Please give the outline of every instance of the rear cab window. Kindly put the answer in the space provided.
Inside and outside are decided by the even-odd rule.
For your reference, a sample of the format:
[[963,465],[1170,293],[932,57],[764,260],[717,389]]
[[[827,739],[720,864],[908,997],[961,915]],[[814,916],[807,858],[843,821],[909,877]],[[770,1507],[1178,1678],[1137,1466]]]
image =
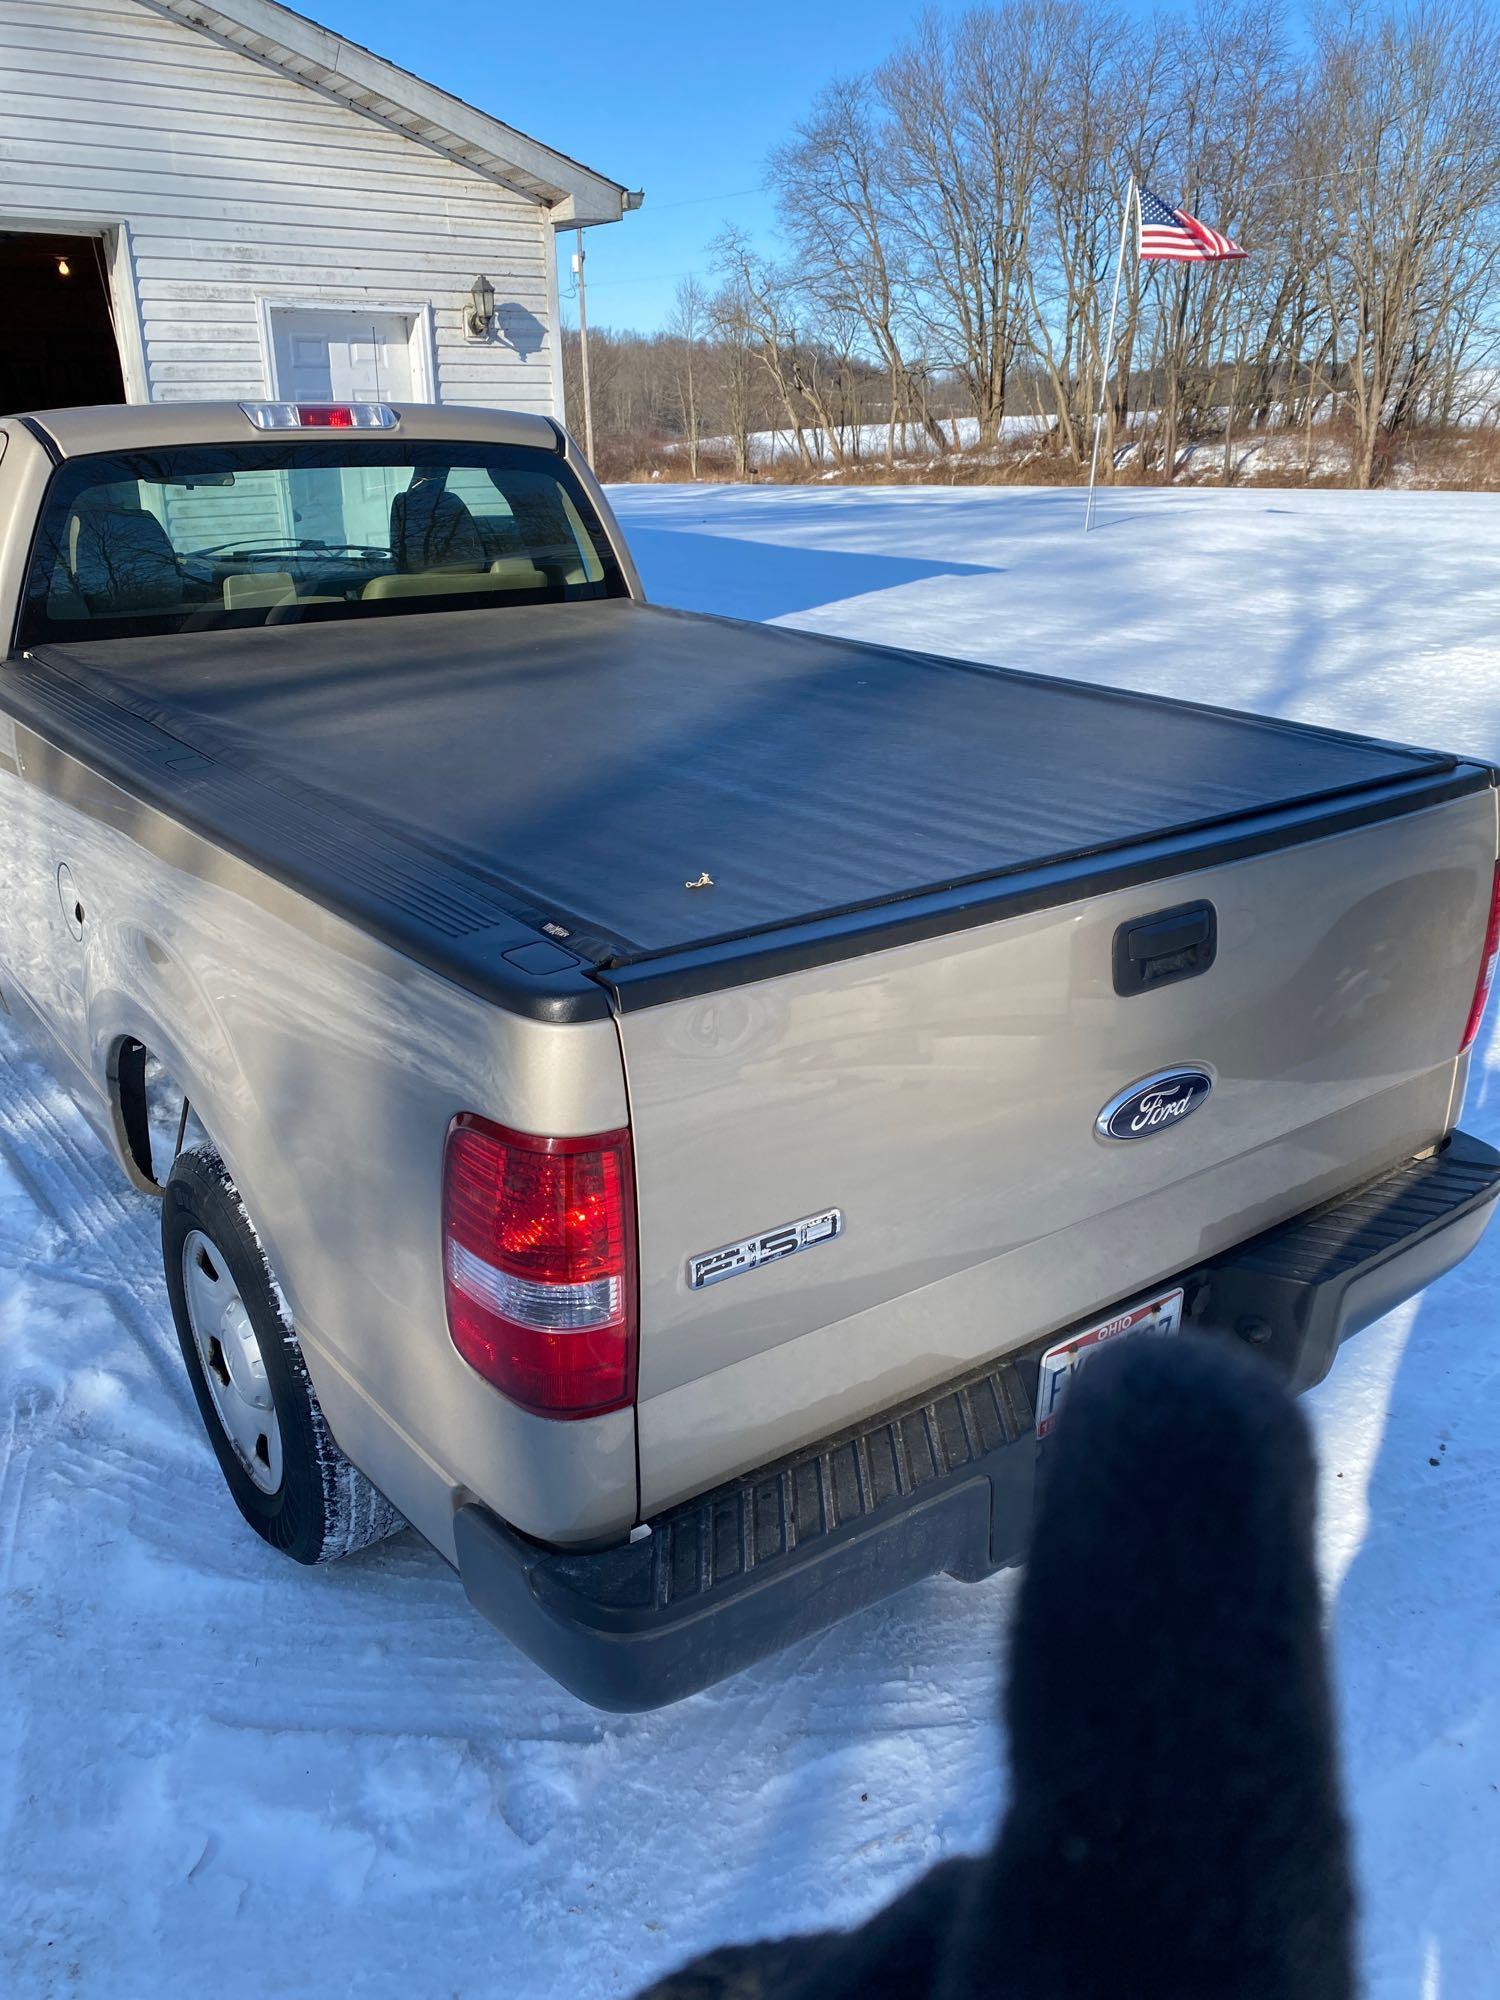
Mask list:
[[18,637],[22,645],[355,618],[629,595],[599,515],[561,456],[535,447],[342,436],[85,456],[65,461],[53,475],[33,543]]

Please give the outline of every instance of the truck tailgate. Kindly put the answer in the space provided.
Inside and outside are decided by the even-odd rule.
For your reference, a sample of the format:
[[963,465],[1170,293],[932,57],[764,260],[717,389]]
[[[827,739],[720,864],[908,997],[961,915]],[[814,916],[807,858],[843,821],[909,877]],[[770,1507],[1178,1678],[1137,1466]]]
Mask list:
[[[825,955],[762,978],[742,964],[729,990],[701,990],[701,978],[617,987],[639,1171],[642,1283],[639,1430],[643,1509],[648,1512],[882,1408],[1039,1334],[1076,1324],[1435,1141],[1449,1126],[1496,860],[1496,794],[1481,783],[1414,811],[1215,860],[1067,900],[847,957]],[[1118,928],[1202,898],[1217,911],[1218,957],[1206,973],[1126,996],[1115,991],[1111,951]],[[1200,1112],[1141,1143],[1109,1143],[1094,1131],[1100,1108],[1131,1082],[1182,1064],[1202,1067],[1214,1085]],[[689,1259],[836,1208],[843,1228],[804,1251],[695,1290]]]

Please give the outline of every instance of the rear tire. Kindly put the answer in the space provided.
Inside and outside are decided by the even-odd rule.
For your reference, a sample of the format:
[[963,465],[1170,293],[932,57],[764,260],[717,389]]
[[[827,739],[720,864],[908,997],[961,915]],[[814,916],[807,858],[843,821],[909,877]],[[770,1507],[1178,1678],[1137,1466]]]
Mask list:
[[216,1151],[204,1145],[179,1154],[164,1188],[162,1231],[165,1276],[180,1343],[201,1416],[231,1495],[248,1524],[266,1541],[301,1564],[328,1562],[397,1532],[407,1523],[337,1447],[319,1406],[291,1319],[234,1184]]

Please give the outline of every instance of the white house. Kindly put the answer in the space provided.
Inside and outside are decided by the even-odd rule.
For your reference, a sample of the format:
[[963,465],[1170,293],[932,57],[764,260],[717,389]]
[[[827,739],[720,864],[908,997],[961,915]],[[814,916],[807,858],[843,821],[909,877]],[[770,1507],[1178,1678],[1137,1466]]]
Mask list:
[[219,398],[409,399],[473,403],[563,415],[554,231],[617,221],[640,196],[270,0],[0,0],[0,411],[82,403]]

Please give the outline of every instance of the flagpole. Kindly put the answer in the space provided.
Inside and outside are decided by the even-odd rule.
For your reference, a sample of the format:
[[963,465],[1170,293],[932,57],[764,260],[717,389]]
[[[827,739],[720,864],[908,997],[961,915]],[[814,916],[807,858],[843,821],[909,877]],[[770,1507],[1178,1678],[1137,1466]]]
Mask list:
[[1124,205],[1108,332],[1102,357],[1101,386],[1094,430],[1084,532],[1089,532],[1093,516],[1099,445],[1108,386],[1113,364],[1116,319],[1132,206],[1136,198],[1136,184],[1132,173],[1128,182],[1126,201]]

